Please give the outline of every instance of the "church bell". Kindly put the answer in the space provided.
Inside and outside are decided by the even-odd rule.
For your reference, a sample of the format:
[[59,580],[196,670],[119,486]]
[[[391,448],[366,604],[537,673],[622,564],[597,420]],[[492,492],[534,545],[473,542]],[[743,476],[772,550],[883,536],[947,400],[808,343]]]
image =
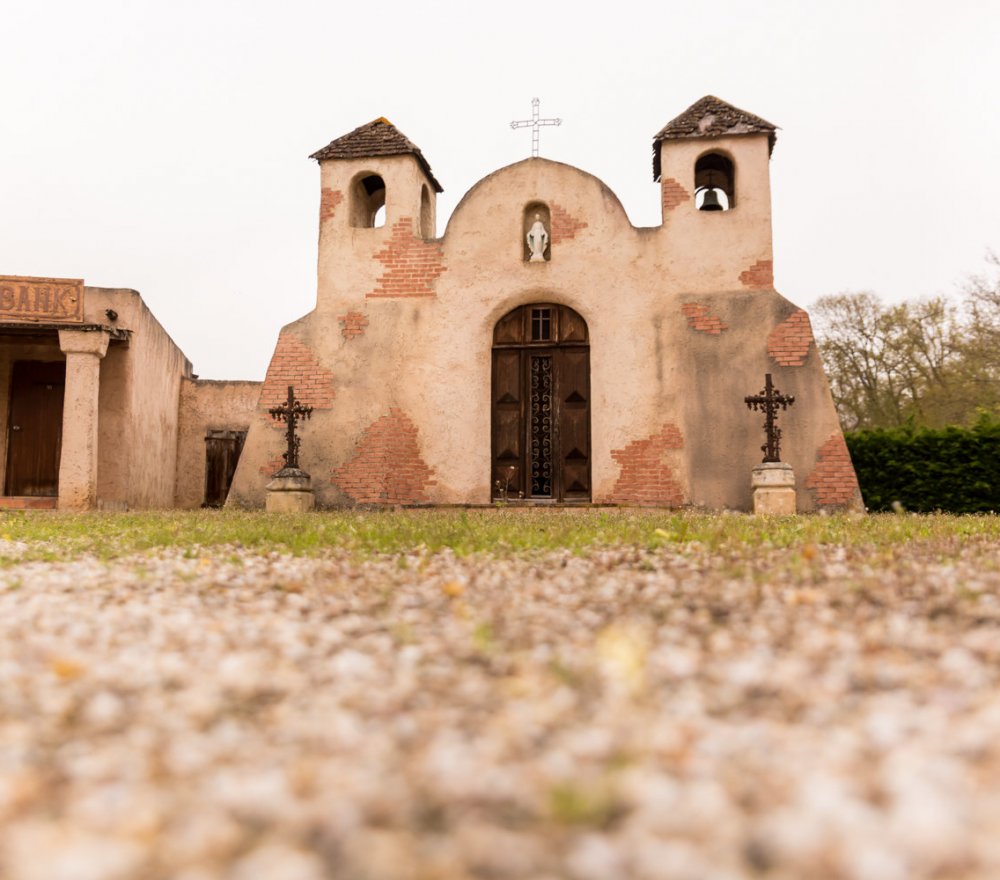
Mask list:
[[704,211],[719,211],[724,209],[719,201],[717,191],[714,187],[707,188],[701,205],[699,210]]

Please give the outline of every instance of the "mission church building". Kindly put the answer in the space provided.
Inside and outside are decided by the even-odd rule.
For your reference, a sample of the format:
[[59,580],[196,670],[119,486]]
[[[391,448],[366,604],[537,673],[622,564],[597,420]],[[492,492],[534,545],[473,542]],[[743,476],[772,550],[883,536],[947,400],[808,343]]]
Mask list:
[[[0,387],[6,395],[5,500],[58,493],[59,507],[191,507],[208,502],[263,507],[268,480],[283,465],[284,429],[267,412],[285,400],[289,384],[313,413],[301,429],[300,467],[309,473],[318,506],[484,504],[495,501],[636,504],[751,510],[750,470],[761,461],[761,418],[743,403],[770,375],[795,404],[781,414],[782,458],[795,468],[798,510],[860,508],[860,494],[806,314],[773,289],[769,163],[777,135],[773,124],[708,95],[665,126],[653,141],[653,175],[660,188],[662,224],[649,228],[632,227],[618,198],[596,177],[568,165],[535,156],[496,171],[471,188],[436,238],[436,197],[442,190],[421,150],[383,117],[362,126],[316,152],[321,178],[316,309],[281,330],[264,382],[203,382],[134,292],[75,287],[85,311],[72,319],[18,308],[18,287],[43,279],[0,279],[13,293],[0,295]],[[51,384],[47,441],[48,478],[27,483],[19,413]]]
[[382,117],[316,151],[321,180],[317,305],[315,310],[281,331],[230,494],[230,503],[261,506],[267,477],[281,466],[282,430],[265,413],[284,399],[289,384],[315,410],[303,429],[301,467],[311,474],[319,505],[484,503],[500,498],[560,502],[587,502],[751,509],[750,472],[760,460],[761,423],[742,403],[772,373],[777,387],[797,400],[783,416],[784,456],[798,474],[798,510],[860,505],[860,495],[806,314],[773,290],[769,162],[777,134],[771,123],[708,95],[665,126],[653,140],[653,176],[660,186],[662,225],[633,228],[619,200],[600,180],[574,167],[534,156],[495,172],[474,185],[457,206],[441,239],[435,237],[435,201],[442,189],[420,149]]

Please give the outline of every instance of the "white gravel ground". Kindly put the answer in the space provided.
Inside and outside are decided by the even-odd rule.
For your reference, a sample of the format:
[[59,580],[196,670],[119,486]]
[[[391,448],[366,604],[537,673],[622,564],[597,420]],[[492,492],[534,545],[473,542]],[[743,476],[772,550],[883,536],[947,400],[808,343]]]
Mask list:
[[881,880],[1000,878],[1000,546],[980,543],[946,552],[915,549],[887,554],[824,548],[720,558],[691,545],[679,553],[604,549],[579,558],[557,553],[531,560],[430,556],[305,559],[222,548],[195,559],[168,553],[112,562],[22,563],[0,570],[0,877],[10,880],[252,880],[524,878],[719,880],[744,877]]

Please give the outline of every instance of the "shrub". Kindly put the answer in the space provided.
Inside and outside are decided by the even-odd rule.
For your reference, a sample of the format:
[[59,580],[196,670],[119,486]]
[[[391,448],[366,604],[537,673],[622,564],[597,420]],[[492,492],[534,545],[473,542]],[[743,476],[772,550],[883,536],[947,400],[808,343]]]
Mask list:
[[955,513],[976,513],[1000,510],[1000,421],[984,415],[972,428],[951,426],[937,429],[908,427],[861,430],[845,434],[866,507],[872,511],[889,511],[897,501],[907,510],[917,512],[945,511]]

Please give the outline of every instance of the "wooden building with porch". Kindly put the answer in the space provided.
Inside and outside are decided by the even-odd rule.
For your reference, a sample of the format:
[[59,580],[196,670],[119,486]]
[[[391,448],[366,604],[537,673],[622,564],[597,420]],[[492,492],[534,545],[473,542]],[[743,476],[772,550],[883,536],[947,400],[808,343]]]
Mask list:
[[19,509],[112,509],[190,507],[224,500],[235,465],[229,447],[241,446],[259,390],[259,382],[198,382],[187,359],[134,290],[87,287],[79,280],[0,276],[0,478],[3,486],[0,507]]

